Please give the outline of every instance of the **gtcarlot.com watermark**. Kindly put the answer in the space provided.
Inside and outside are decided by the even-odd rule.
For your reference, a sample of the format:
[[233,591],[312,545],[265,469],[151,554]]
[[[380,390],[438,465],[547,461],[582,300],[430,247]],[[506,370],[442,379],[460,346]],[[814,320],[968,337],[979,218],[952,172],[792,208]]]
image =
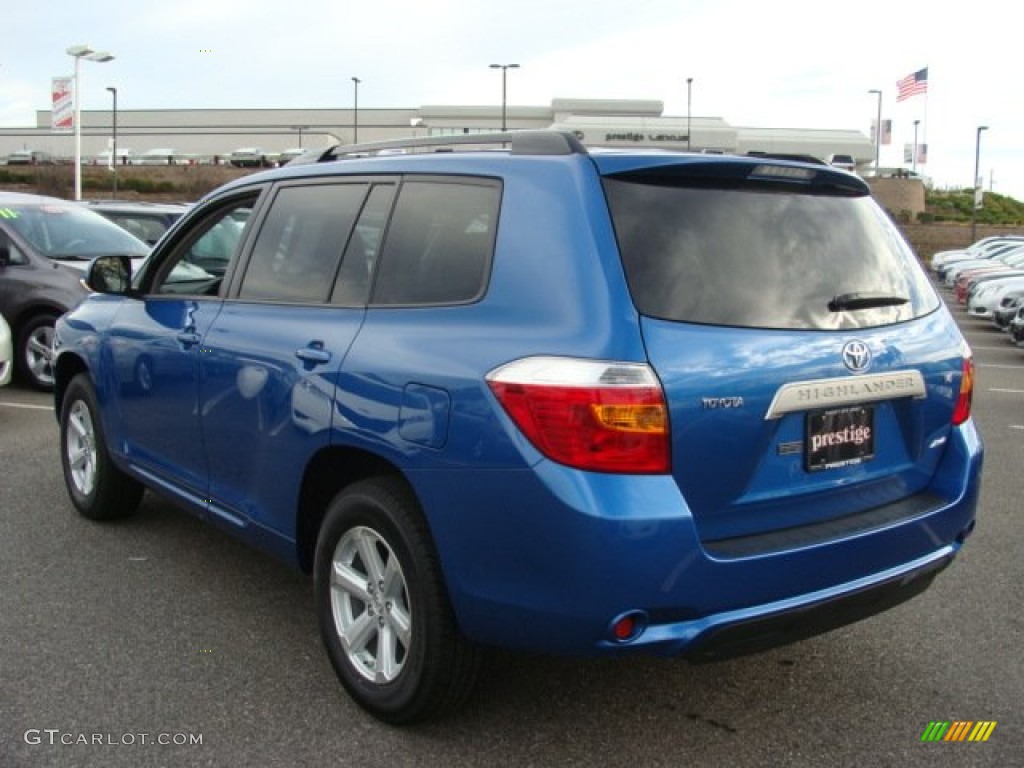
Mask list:
[[99,733],[71,732],[54,729],[27,729],[23,735],[24,742],[29,745],[70,746],[197,746],[203,744],[203,735],[183,732],[171,733],[129,732],[117,733],[113,732]]

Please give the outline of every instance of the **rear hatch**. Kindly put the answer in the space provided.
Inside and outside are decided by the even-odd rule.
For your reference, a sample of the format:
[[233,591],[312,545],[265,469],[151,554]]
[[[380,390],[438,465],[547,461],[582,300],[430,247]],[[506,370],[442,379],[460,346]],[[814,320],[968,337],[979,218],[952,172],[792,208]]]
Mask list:
[[838,535],[916,515],[941,502],[928,488],[941,458],[965,376],[969,380],[969,350],[911,250],[860,179],[823,167],[733,158],[597,157],[633,301],[638,309],[649,359],[662,383],[670,409],[673,474],[691,509],[701,538],[714,551],[716,542],[767,539],[785,547],[777,532],[812,528]]

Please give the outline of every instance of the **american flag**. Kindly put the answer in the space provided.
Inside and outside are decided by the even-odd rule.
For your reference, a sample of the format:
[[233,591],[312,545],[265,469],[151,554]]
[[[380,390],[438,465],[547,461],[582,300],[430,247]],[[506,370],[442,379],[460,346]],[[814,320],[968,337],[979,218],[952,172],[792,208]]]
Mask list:
[[928,77],[928,69],[926,67],[911,74],[897,82],[897,102],[901,101],[919,94],[923,94],[927,92]]

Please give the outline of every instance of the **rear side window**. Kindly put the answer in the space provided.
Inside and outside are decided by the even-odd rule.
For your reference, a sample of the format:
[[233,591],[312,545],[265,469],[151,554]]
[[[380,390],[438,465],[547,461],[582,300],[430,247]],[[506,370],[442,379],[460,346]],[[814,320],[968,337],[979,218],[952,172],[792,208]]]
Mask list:
[[493,251],[501,186],[489,180],[413,180],[403,184],[397,200],[380,259],[380,269],[373,295],[373,303],[379,305],[405,305],[462,303],[474,300],[482,293]]
[[[831,329],[872,327],[905,321],[936,310],[940,303],[907,243],[870,196],[840,196],[737,185],[727,189],[645,182],[634,177],[627,179],[606,178],[604,184],[632,297],[641,314],[674,321],[741,327],[787,329]],[[893,297],[887,305],[837,309],[836,298],[846,296]]]
[[257,237],[239,292],[239,298],[296,302],[324,303],[332,289],[342,254],[369,187],[363,183],[340,184],[285,187],[278,192]]

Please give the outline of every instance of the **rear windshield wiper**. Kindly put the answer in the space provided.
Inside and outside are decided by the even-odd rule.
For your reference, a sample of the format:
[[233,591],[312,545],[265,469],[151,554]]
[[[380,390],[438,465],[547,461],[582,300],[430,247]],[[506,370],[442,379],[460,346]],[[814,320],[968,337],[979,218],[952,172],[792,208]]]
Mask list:
[[882,307],[897,306],[909,303],[909,298],[893,294],[879,293],[846,293],[834,297],[828,304],[828,309],[833,312],[850,311]]

